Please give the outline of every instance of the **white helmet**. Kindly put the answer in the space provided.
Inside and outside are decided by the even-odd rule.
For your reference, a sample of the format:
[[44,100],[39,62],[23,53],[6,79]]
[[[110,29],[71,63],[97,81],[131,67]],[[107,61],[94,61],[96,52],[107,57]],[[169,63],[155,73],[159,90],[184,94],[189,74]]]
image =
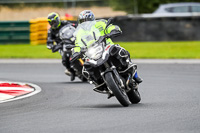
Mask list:
[[91,21],[95,20],[95,17],[92,11],[88,10],[85,10],[83,11],[79,14],[78,21],[79,24],[86,21]]

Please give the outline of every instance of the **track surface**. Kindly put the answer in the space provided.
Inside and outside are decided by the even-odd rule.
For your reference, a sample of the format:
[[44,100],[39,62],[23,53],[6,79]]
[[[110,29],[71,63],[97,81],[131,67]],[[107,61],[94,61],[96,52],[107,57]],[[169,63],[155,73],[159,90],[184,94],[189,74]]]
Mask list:
[[35,63],[31,64],[26,63],[14,64],[0,64],[0,80],[7,80],[12,81],[27,82],[36,84],[42,88],[42,91],[38,94],[31,97],[15,101],[0,104],[0,133],[20,133],[24,132],[29,133],[61,133],[66,132],[71,133],[76,132],[94,133],[98,132],[117,133],[127,132],[148,133],[158,133],[162,132],[171,133],[200,133],[200,64],[146,64],[138,63],[138,70],[140,75],[145,81],[139,86],[142,99],[141,103],[136,105],[131,105],[128,107],[122,107],[115,98],[107,100],[107,96],[102,94],[97,93],[92,90],[93,86],[87,83],[81,83],[77,78],[75,82],[70,82],[68,77],[64,75],[64,67],[59,63],[46,63],[39,64]]

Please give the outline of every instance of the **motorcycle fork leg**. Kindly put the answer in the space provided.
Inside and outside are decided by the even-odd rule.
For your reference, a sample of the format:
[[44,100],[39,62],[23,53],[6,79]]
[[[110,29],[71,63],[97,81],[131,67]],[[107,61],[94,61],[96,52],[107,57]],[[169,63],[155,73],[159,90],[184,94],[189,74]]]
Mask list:
[[79,61],[82,67],[84,65],[84,61],[80,58],[79,57]]
[[111,61],[112,68],[111,66],[111,70],[112,69],[115,76],[122,89],[126,89],[125,88],[124,84],[119,74],[116,69],[116,68]]
[[109,71],[113,71],[112,72],[114,75],[117,81],[120,85],[120,88],[121,86],[124,90],[125,87],[122,80],[121,79],[119,74],[116,69],[116,68],[112,63],[111,61],[111,68],[110,66],[106,61],[104,64],[106,68],[106,72],[105,72],[100,74],[102,75],[104,81],[106,82],[104,77],[105,73]]
[[113,66],[113,70],[112,68],[114,75],[115,75],[117,80],[119,81],[117,82],[121,84],[120,85],[124,90],[125,87],[123,82],[121,78],[120,77],[119,73],[117,72],[116,67]]

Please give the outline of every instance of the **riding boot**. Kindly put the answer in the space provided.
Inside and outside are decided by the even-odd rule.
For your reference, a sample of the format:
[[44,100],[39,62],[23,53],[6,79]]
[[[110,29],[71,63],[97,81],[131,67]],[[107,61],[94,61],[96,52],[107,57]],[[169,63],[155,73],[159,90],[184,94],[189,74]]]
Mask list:
[[136,72],[133,78],[138,84],[142,82],[144,80],[138,76],[137,71]]
[[75,79],[75,75],[76,77],[75,71],[72,69],[70,69],[71,75],[71,81],[74,81]]
[[64,71],[66,75],[71,76],[71,72],[67,69]]

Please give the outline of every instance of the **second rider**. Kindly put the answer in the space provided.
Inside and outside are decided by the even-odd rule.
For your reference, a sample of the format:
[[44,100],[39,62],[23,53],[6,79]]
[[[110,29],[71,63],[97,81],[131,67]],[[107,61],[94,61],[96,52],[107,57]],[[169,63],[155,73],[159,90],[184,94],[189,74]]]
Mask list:
[[[59,43],[62,41],[59,37],[59,31],[62,27],[66,25],[70,25],[76,28],[76,25],[67,21],[61,21],[59,15],[57,13],[53,12],[48,15],[48,21],[51,27],[50,28],[48,31],[47,44],[47,48],[52,50],[52,52],[56,52],[56,48],[58,45],[62,45]],[[75,78],[75,71],[70,67],[70,63],[69,59],[66,55],[62,50],[59,50],[59,51],[62,56],[62,64],[66,67],[65,74],[70,76],[71,74],[71,80],[72,82]],[[56,43],[55,45],[53,44]]]

